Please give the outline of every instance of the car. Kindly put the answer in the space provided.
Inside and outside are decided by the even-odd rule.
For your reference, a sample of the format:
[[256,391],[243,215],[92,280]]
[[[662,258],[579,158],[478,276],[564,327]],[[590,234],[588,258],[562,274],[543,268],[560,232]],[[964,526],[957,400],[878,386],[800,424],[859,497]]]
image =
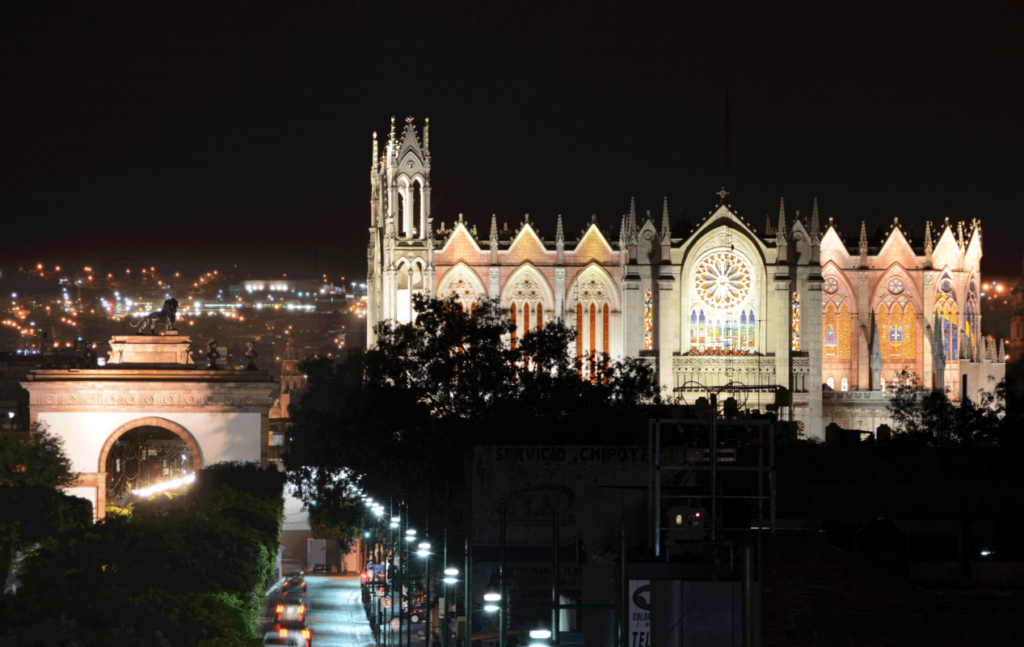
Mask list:
[[263,644],[268,645],[288,647],[311,647],[311,631],[307,628],[299,628],[281,627],[271,632],[265,632]]
[[312,571],[314,574],[319,573],[331,573],[331,568],[330,564],[315,564]]
[[302,600],[283,600],[275,606],[275,619],[278,623],[294,621],[299,622],[305,622],[306,606]]
[[400,616],[403,619],[408,619],[413,624],[417,624],[423,621],[426,616],[425,609],[422,605],[415,604],[408,609],[402,609]]
[[286,596],[297,597],[304,595],[307,587],[304,578],[291,578],[285,580],[282,586],[282,595]]

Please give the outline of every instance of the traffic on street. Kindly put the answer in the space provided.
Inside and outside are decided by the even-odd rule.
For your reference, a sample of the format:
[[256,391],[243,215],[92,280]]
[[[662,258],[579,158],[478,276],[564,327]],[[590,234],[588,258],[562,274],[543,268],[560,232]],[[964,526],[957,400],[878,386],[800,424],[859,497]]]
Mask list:
[[268,597],[267,612],[260,625],[260,633],[265,645],[284,645],[288,647],[366,647],[375,645],[374,637],[363,607],[360,580],[358,576],[305,575],[297,576],[286,577],[287,586],[276,587]]

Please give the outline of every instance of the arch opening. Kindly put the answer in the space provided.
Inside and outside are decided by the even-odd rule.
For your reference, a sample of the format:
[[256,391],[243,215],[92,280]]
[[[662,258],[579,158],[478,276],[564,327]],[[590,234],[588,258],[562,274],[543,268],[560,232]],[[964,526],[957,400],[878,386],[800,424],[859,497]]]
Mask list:
[[203,467],[202,453],[196,441],[188,431],[176,424],[157,418],[143,418],[123,426],[110,435],[102,450],[98,468],[104,476],[101,485],[101,510],[104,514],[109,506],[122,508],[138,498],[138,491],[156,486],[191,475]]

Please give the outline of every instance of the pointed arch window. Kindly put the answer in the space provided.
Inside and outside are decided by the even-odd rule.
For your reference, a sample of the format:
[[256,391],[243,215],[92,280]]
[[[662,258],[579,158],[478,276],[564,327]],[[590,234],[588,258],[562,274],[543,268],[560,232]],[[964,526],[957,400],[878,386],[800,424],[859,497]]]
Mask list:
[[944,357],[948,361],[958,359],[958,336],[958,315],[956,301],[956,295],[952,279],[948,273],[944,273],[938,284],[935,297],[935,313],[939,316],[941,323],[942,340]]
[[793,291],[791,299],[791,351],[795,352],[799,352],[801,348],[801,323],[800,300],[800,295],[799,291]]
[[835,389],[835,381],[832,375],[830,373],[827,378],[826,383],[829,388],[830,389],[834,391]]
[[844,374],[841,379],[841,391],[845,392],[849,390],[849,383],[847,375]]
[[881,355],[883,360],[912,360],[916,358],[916,313],[912,304],[908,300],[904,303],[894,301],[890,303],[881,303],[876,311],[876,322],[878,327]]
[[653,300],[653,295],[651,290],[647,290],[645,294],[644,309],[644,350],[648,351],[653,350],[653,331],[654,327],[653,318],[654,307]]
[[756,353],[755,319],[754,310],[757,292],[754,288],[754,276],[750,269],[751,265],[736,249],[711,251],[695,264],[689,290],[699,300],[691,307],[689,316],[690,334],[690,354],[701,355],[746,355]]

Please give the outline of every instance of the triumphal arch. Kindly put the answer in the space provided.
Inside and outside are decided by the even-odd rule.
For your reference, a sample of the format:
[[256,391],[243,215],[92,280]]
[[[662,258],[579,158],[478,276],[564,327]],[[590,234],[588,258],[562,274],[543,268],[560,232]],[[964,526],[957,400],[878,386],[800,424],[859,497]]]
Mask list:
[[91,500],[97,520],[103,517],[108,503],[128,501],[133,492],[181,479],[210,464],[225,461],[258,461],[264,467],[268,466],[269,412],[275,382],[268,372],[256,370],[228,370],[217,368],[215,359],[208,368],[198,368],[190,352],[191,339],[172,330],[156,335],[114,336],[109,357],[104,367],[77,369],[42,368],[31,372],[21,384],[29,391],[31,422],[41,422],[63,439],[78,480],[68,493]]

